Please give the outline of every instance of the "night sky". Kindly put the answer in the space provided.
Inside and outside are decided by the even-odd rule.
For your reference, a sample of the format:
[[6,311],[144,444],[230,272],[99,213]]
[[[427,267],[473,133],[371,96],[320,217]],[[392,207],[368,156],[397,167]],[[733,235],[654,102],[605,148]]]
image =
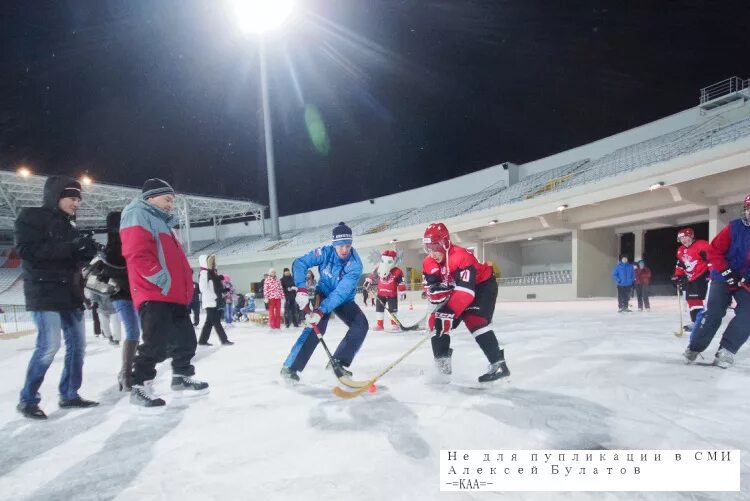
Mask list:
[[[440,181],[507,161],[523,163],[598,139],[696,105],[700,88],[734,75],[746,78],[750,75],[750,1],[723,1],[412,0],[318,0],[305,2],[292,21],[267,40],[280,214],[284,215],[372,198]],[[69,1],[3,0],[0,10],[0,168],[13,169],[23,162],[42,174],[87,172],[100,181],[140,186],[148,176],[171,180],[177,191],[246,198],[268,204],[256,39],[241,35],[225,5],[219,0],[86,0]]]

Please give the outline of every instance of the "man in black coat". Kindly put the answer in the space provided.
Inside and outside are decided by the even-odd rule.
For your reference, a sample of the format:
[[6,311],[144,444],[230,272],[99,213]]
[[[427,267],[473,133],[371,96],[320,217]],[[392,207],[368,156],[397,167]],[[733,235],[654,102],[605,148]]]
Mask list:
[[285,325],[286,329],[290,327],[290,323],[293,323],[295,327],[299,327],[299,313],[297,303],[296,301],[297,287],[295,287],[294,280],[289,269],[290,268],[284,268],[281,283],[285,297],[284,313]]
[[17,410],[27,418],[46,419],[46,414],[38,407],[41,397],[38,391],[61,343],[61,331],[66,343],[66,356],[59,386],[60,408],[95,406],[99,403],[81,398],[78,392],[82,382],[82,369],[86,343],[84,327],[82,266],[93,258],[97,251],[97,245],[91,236],[82,236],[75,226],[74,217],[81,203],[81,185],[76,181],[66,176],[51,176],[45,183],[42,207],[24,208],[16,218],[14,231],[15,245],[22,262],[26,308],[30,312],[38,331],[35,349],[29,363]]

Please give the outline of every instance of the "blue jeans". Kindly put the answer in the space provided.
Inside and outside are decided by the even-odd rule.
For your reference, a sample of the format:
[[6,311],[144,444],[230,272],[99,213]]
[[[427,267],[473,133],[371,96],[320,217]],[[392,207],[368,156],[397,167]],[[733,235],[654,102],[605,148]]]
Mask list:
[[124,326],[125,332],[125,340],[134,341],[138,341],[140,336],[139,318],[137,313],[134,308],[133,302],[129,300],[114,300],[112,303]]
[[[368,323],[365,316],[353,300],[339,306],[334,311],[338,318],[348,326],[348,330],[345,336],[340,342],[333,356],[341,362],[345,367],[349,367],[363,343],[368,331]],[[303,371],[319,342],[318,338],[311,327],[306,327],[302,332],[283,365],[294,371]],[[321,333],[325,333],[331,313],[325,313],[317,325]]]
[[38,331],[35,349],[28,366],[25,383],[20,395],[20,402],[25,403],[40,403],[41,397],[38,392],[47,371],[61,345],[61,329],[66,347],[63,369],[59,386],[59,394],[61,399],[69,400],[77,397],[82,381],[82,369],[86,343],[82,309],[60,311],[32,311],[32,317]]
[[225,323],[231,324],[233,320],[232,315],[233,317],[233,305],[228,303],[225,303],[224,313],[224,317]]

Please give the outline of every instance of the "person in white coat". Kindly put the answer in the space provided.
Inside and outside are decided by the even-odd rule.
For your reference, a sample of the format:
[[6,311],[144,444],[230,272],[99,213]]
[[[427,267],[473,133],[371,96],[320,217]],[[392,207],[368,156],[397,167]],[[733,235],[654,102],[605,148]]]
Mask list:
[[216,272],[216,260],[214,255],[199,255],[199,262],[200,267],[199,278],[199,287],[201,294],[201,298],[202,306],[206,313],[206,317],[198,343],[199,345],[208,346],[212,345],[208,341],[212,328],[215,328],[222,344],[225,345],[230,345],[235,344],[228,340],[227,336],[221,323],[221,318],[224,311],[223,284],[223,277]]

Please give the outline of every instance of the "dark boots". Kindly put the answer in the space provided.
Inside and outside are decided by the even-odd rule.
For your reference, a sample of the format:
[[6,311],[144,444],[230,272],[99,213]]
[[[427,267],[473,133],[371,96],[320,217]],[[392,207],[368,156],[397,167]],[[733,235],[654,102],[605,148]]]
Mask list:
[[118,382],[120,391],[131,391],[132,383],[132,372],[134,360],[138,344],[138,341],[132,340],[124,340],[122,350],[122,367],[118,375]]

